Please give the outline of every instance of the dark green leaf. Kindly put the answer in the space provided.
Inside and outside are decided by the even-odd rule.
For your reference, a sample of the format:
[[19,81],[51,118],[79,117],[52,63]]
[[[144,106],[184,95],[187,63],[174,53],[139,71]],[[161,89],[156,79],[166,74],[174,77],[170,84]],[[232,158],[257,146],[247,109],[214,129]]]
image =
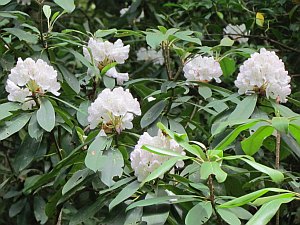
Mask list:
[[141,127],[143,128],[151,124],[160,116],[164,109],[166,105],[166,101],[165,100],[161,100],[154,105],[145,113],[140,122]]
[[133,181],[133,182],[127,185],[110,203],[109,206],[109,210],[110,210],[120,203],[122,202],[133,195],[139,188],[140,185],[138,181]]

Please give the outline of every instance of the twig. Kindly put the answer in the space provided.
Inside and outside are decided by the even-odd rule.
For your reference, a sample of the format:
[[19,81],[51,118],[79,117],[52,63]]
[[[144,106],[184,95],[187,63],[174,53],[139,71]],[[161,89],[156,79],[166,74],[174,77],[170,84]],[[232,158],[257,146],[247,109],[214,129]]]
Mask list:
[[162,43],[162,47],[163,55],[164,59],[167,72],[168,78],[169,81],[173,80],[171,68],[170,61],[169,44],[167,41],[163,41]]
[[[275,162],[275,168],[278,170],[280,166],[280,151],[281,135],[280,133],[277,129],[276,140],[276,145]],[[280,225],[280,208],[279,208],[276,214],[276,225]],[[278,96],[275,103],[280,104],[280,100]],[[280,115],[275,115],[278,116]],[[278,114],[277,112],[276,114]]]
[[219,215],[216,209],[215,200],[214,192],[213,179],[212,175],[209,175],[208,180],[208,185],[210,192],[210,199],[212,207],[217,217],[218,224],[223,224],[222,220]]

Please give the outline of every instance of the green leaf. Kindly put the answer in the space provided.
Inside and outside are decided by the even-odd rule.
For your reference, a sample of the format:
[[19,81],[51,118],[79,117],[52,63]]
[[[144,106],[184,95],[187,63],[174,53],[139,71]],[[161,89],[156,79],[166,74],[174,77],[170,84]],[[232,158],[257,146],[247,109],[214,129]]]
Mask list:
[[228,37],[224,37],[221,41],[219,45],[220,46],[232,46],[234,43],[235,42]]
[[240,225],[241,223],[241,222],[237,216],[233,213],[230,210],[221,208],[217,208],[217,211],[218,213],[225,222],[231,225]]
[[40,151],[41,139],[37,140],[29,137],[30,136],[26,136],[25,139],[21,145],[20,148],[17,153],[13,164],[16,171],[21,171],[25,169],[36,157],[40,155],[39,152]]
[[62,191],[62,195],[66,194],[69,191],[83,182],[86,177],[90,174],[90,171],[87,167],[86,169],[80,170],[74,173],[72,176],[63,187]]
[[252,167],[261,172],[269,175],[272,180],[276,183],[281,183],[284,179],[284,175],[279,171],[268,167],[253,161],[246,159],[243,158],[241,159]]
[[10,0],[1,0],[0,5],[5,5],[9,3],[10,2],[12,1]]
[[207,222],[210,218],[212,214],[212,207],[210,202],[200,202],[191,209],[189,211],[185,219],[185,224],[188,225],[201,225]]
[[290,192],[290,191],[282,189],[276,188],[265,188],[245,195],[234,199],[220,205],[219,204],[219,208],[230,208],[235,207],[242,206],[249,203],[270,191],[275,192],[280,192],[278,193],[285,192]]
[[293,198],[283,198],[279,199],[276,199],[269,202],[263,205],[253,217],[248,221],[246,225],[265,225],[269,222],[279,209],[281,205],[281,204],[290,202],[295,199]]
[[220,62],[220,64],[224,77],[229,77],[234,73],[236,69],[236,65],[235,60],[234,60],[230,58],[227,57],[223,58]]
[[114,62],[112,63],[111,63],[107,65],[102,69],[100,74],[101,76],[105,75],[107,71],[116,66],[117,64],[118,63]]
[[212,91],[209,87],[203,86],[199,86],[198,91],[198,92],[205,100],[211,97],[212,97]]
[[67,69],[63,66],[61,65],[57,65],[57,66],[61,72],[64,78],[64,79],[67,83],[77,95],[80,91],[80,86],[79,82],[75,76],[76,75],[71,74],[68,69]]
[[109,210],[110,210],[120,203],[122,202],[133,195],[139,188],[139,182],[137,181],[133,181],[133,182],[129,184],[120,192],[119,193],[110,203],[109,206]]
[[11,205],[11,207],[9,209],[9,217],[13,217],[20,213],[24,207],[27,201],[27,199],[25,198],[23,198],[21,199],[15,203]]
[[100,196],[91,204],[89,204],[81,208],[71,217],[69,225],[77,225],[87,221],[87,218],[91,218],[99,211],[105,206],[108,201],[107,198],[107,196],[103,195],[105,196]]
[[163,41],[167,40],[168,36],[158,31],[154,32],[156,33],[152,32],[145,32],[146,34],[146,41],[149,46],[154,49],[156,49]]
[[26,42],[34,44],[36,44],[38,40],[38,36],[34,34],[30,33],[18,28],[6,28],[2,29],[2,30],[6,31],[15,36],[20,40],[22,41],[23,40]]
[[236,140],[237,136],[243,131],[250,128],[255,125],[258,121],[251,121],[251,122],[241,125],[236,128],[227,136],[213,149],[223,150],[235,140]]
[[33,138],[38,139],[42,136],[44,131],[43,130],[39,125],[37,120],[37,116],[36,114],[38,113],[34,112],[33,115],[32,115],[28,125],[28,134]]
[[272,126],[278,131],[282,133],[288,134],[289,132],[289,119],[285,117],[273,117],[272,120]]
[[106,87],[110,89],[113,89],[115,86],[115,78],[114,78],[107,76],[104,75],[103,78],[103,82],[105,86]]
[[269,202],[276,199],[286,198],[290,198],[295,196],[295,193],[283,193],[285,194],[271,195],[273,196],[263,197],[259,198],[255,200],[252,204],[256,206],[259,206]]
[[299,136],[300,130],[300,126],[298,126],[294,124],[290,124],[289,126],[289,130],[292,135],[296,140],[299,145],[300,145],[300,134]]
[[200,173],[201,179],[205,179],[204,180],[208,179],[209,175],[213,174],[215,175],[218,182],[221,183],[225,181],[227,177],[227,173],[224,172],[221,168],[218,162],[212,162],[204,161],[201,166]]
[[29,120],[31,116],[31,113],[24,113],[20,115],[16,117],[15,117],[10,121],[5,122],[5,125],[1,127],[0,132],[0,141],[5,139],[22,129],[27,123]]
[[117,149],[110,148],[106,153],[106,154],[102,156],[104,157],[102,162],[99,162],[101,168],[98,169],[101,171],[101,181],[109,187],[110,187],[116,182],[112,179],[116,176],[120,177],[123,173],[123,171],[124,161],[121,152]]
[[45,224],[47,222],[48,218],[45,212],[45,208],[46,204],[45,200],[42,197],[38,196],[34,196],[34,214],[37,221],[41,223],[39,224]]
[[118,30],[114,28],[113,29],[103,30],[100,29],[95,32],[95,37],[97,38],[101,38],[107,36],[111,34],[115,34]]
[[161,176],[171,169],[176,163],[176,162],[181,159],[177,157],[173,157],[166,161],[160,166],[147,176],[145,180],[141,183],[141,185],[142,187],[145,183],[155,179]]
[[87,126],[89,123],[87,119],[88,115],[88,108],[90,105],[91,104],[89,100],[81,102],[80,106],[79,107],[80,111],[77,111],[76,114],[78,122],[83,126]]
[[145,113],[140,122],[141,127],[144,128],[149,125],[151,124],[160,116],[164,109],[166,105],[166,101],[165,100],[161,100],[155,104]]
[[86,167],[94,171],[95,172],[101,169],[102,167],[101,163],[102,164],[106,158],[102,157],[103,151],[110,143],[109,139],[105,136],[97,136],[96,138],[91,144],[88,149],[87,154],[85,158],[85,163]]
[[126,211],[130,210],[134,208],[139,207],[149,206],[163,204],[171,204],[177,201],[184,202],[186,199],[186,201],[190,201],[194,200],[197,196],[189,195],[173,195],[171,196],[166,196],[150,198],[138,201],[131,204],[126,208]]
[[99,194],[101,195],[105,193],[110,192],[128,183],[134,179],[136,178],[133,176],[131,177],[127,177],[116,182],[115,182],[113,186],[107,189],[100,191]]
[[188,143],[187,136],[186,134],[180,135],[177,134],[173,132],[164,126],[164,124],[160,123],[157,123],[157,127],[170,136],[170,138],[174,139],[179,145],[192,154],[202,159],[206,159],[205,153],[203,151],[199,146],[195,145],[191,145]]
[[49,19],[51,15],[51,9],[49,5],[44,5],[43,7],[43,11],[46,18],[49,20]]
[[62,8],[69,13],[72,13],[70,12],[74,11],[75,7],[74,0],[54,0],[54,2]]
[[189,36],[195,32],[193,31],[181,31],[177,32],[173,35],[179,39],[189,42],[199,44],[197,45],[201,45],[202,44],[200,38],[193,37]]
[[8,102],[6,103],[0,104],[0,121],[12,115],[11,111],[16,111],[20,109],[21,109],[21,108],[20,104],[13,102]]
[[261,126],[263,127],[259,127],[251,136],[246,139],[244,139],[241,143],[242,148],[244,152],[248,155],[252,156],[253,155],[259,150],[262,145],[264,140],[268,137],[273,134],[274,128],[270,126]]
[[40,107],[37,111],[37,120],[40,126],[45,130],[49,132],[52,131],[55,125],[55,112],[53,107],[51,103],[48,99],[44,98],[41,100],[41,104]]
[[190,157],[187,157],[176,152],[169,150],[159,148],[148,145],[143,145],[142,148],[143,149],[152,153],[160,155],[165,156],[177,157],[183,159],[187,159]]
[[246,96],[239,104],[238,103],[234,111],[232,112],[228,118],[228,121],[242,120],[247,119],[251,116],[255,108],[257,100],[257,95]]

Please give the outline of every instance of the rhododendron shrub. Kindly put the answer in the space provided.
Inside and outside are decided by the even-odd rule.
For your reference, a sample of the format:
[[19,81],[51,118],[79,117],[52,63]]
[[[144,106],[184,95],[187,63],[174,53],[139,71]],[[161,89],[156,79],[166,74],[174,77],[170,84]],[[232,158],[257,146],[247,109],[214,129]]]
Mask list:
[[286,225],[299,223],[299,178],[300,138],[299,35],[299,4],[295,1],[174,1],[129,1],[37,0],[33,1],[3,0],[0,4],[0,157],[1,161],[0,174],[0,224],[156,224],[185,225],[206,224],[279,224]]

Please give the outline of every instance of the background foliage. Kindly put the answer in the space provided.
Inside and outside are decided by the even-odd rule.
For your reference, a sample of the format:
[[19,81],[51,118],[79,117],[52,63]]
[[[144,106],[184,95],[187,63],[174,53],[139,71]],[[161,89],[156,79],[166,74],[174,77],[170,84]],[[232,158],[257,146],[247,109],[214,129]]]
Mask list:
[[[141,0],[132,1],[104,0],[75,1],[75,6],[72,0],[35,1],[29,6],[20,5],[16,1],[2,0],[0,4],[0,158],[1,162],[0,173],[0,224],[175,224],[258,224],[275,223],[275,217],[271,220],[280,206],[280,224],[300,224],[299,189],[300,126],[299,122],[300,92],[299,46],[300,40],[300,6],[298,1],[280,0],[257,1],[227,0],[210,1],[186,0],[169,1]],[[130,48],[130,58],[119,68],[130,74],[130,80],[123,85],[141,102],[142,116],[134,119],[134,129],[118,134],[118,144],[111,140],[99,140],[95,138],[99,130],[89,130],[87,126],[87,107],[104,87],[115,87],[115,81],[103,75],[101,83],[87,77],[87,68],[95,69],[82,55],[82,49],[92,34],[113,41],[120,37]],[[55,113],[55,121],[46,120],[41,128],[41,117],[49,118],[46,114],[38,115],[37,110],[23,111],[16,105],[8,103],[5,82],[18,57],[42,58],[58,70],[62,89],[60,97],[49,96],[44,113],[50,113],[53,106]],[[257,96],[239,96],[234,84],[240,64],[261,47],[272,49],[282,58],[291,77],[292,93],[284,106]],[[137,182],[130,166],[129,155],[141,134],[145,131],[155,135],[158,121],[161,129],[186,149],[185,168],[165,175],[163,179],[155,179],[168,170],[175,164],[174,158],[166,163],[142,184]],[[213,54],[220,62],[223,72],[222,83],[186,83],[182,71],[182,64],[196,53]],[[148,46],[155,47],[164,46],[170,55],[162,66],[136,60],[136,53],[139,48]],[[230,24],[245,24],[250,33],[248,43],[243,45],[223,38],[223,28]],[[99,150],[109,152],[110,162],[100,173],[98,162],[86,155],[93,144]],[[276,137],[270,134],[277,131],[281,134],[280,168],[276,171],[275,158]],[[120,18],[119,10],[131,5],[128,12]],[[160,154],[171,154],[151,147],[147,150]],[[43,5],[51,6],[51,15],[43,12]],[[137,19],[143,10],[145,15],[139,23]],[[100,144],[106,141],[113,143],[105,145]],[[151,95],[155,101],[147,100]]]

